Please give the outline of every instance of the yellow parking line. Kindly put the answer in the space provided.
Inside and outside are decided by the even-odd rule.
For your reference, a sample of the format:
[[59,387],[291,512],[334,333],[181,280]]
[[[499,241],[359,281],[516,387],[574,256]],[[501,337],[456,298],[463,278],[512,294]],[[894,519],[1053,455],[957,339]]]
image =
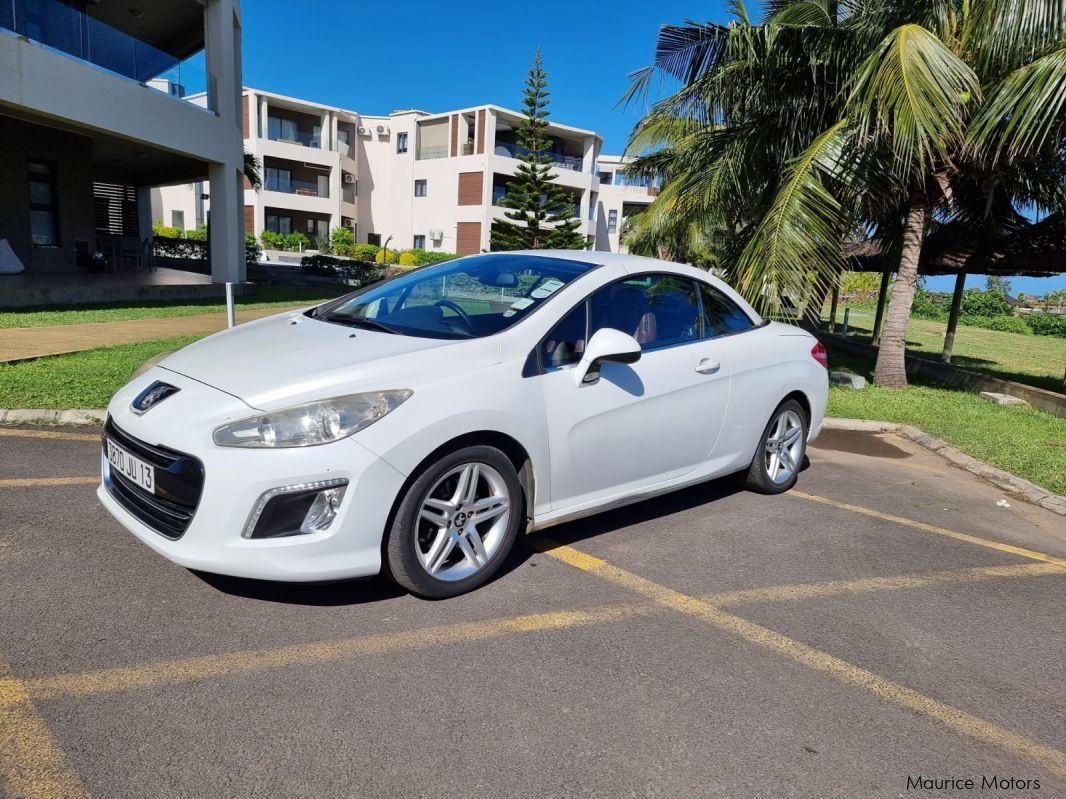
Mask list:
[[1060,566],[1050,563],[1027,564],[975,568],[908,575],[864,578],[816,583],[781,585],[709,594],[702,597],[704,601],[720,606],[740,604],[795,601],[828,597],[846,594],[866,593],[1003,579],[1022,578],[1063,574]]
[[[164,662],[106,669],[84,673],[25,679],[22,684],[27,695],[36,700],[89,695],[134,689],[159,684],[173,684],[240,673],[256,672],[297,665],[305,666],[358,657],[496,638],[510,634],[529,633],[611,622],[657,611],[654,606],[645,602],[604,606],[587,609],[550,612],[405,631],[394,633],[296,645],[267,650],[250,650]],[[3,691],[0,686],[0,708],[7,702],[20,700],[21,694]]]
[[85,485],[96,484],[100,482],[100,476],[73,476],[68,477],[21,478],[11,479],[0,479],[0,488],[18,488],[66,485]]
[[86,799],[88,794],[68,763],[61,749],[32,703],[22,683],[13,678],[7,664],[0,660],[0,785],[4,790],[0,792],[15,799]]
[[1054,564],[1059,567],[1066,568],[1066,559],[1003,543],[894,515],[861,506],[843,502],[793,489],[785,496],[792,496],[827,505],[840,509],[887,521],[999,551],[1017,555],[1027,558]]
[[867,691],[883,700],[923,715],[963,735],[981,742],[994,745],[1066,779],[1066,753],[934,699],[788,637],[727,612],[704,600],[689,596],[614,566],[600,559],[542,537],[532,541],[537,548],[567,563],[641,595],[664,607],[698,618],[710,625],[807,667],[830,676],[842,683]]
[[79,441],[100,442],[102,437],[98,434],[75,433],[56,431],[32,430],[0,427],[0,436],[34,438]]

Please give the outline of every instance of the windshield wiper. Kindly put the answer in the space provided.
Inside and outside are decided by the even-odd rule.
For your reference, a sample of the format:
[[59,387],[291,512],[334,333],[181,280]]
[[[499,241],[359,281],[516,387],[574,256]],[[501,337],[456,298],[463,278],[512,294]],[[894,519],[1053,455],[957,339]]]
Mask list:
[[334,323],[349,326],[375,330],[391,334],[399,334],[399,331],[375,320],[363,317],[353,317],[336,314],[331,314],[321,318],[322,321]]

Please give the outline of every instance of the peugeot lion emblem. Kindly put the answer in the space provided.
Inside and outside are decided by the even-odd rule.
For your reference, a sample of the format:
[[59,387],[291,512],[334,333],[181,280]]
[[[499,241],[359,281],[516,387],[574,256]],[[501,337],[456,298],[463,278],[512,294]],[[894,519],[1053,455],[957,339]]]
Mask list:
[[155,381],[150,385],[135,398],[131,405],[133,411],[138,414],[143,414],[160,402],[179,391],[179,388],[161,381]]

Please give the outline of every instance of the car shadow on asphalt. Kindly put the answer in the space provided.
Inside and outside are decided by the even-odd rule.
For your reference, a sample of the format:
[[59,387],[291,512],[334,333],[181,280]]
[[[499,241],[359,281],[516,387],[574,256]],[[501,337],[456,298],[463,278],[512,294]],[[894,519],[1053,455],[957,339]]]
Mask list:
[[[492,581],[503,579],[511,572],[525,565],[537,552],[533,545],[532,536],[546,538],[560,545],[571,545],[626,527],[666,517],[715,502],[744,491],[742,475],[735,475],[707,482],[552,527],[528,536],[521,536]],[[234,577],[193,571],[195,575],[214,589],[232,596],[277,603],[313,606],[351,606],[397,599],[408,593],[383,575],[366,578],[318,583],[285,583]],[[809,469],[810,461],[805,457],[801,471]]]

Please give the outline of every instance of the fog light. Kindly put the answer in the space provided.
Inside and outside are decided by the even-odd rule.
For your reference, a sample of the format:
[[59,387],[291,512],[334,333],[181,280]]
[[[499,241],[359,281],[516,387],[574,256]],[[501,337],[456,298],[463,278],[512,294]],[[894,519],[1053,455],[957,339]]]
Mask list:
[[323,531],[331,525],[341,504],[348,482],[346,478],[298,484],[271,489],[261,495],[247,521],[242,537],[255,539],[285,537]]
[[321,531],[327,529],[335,519],[337,510],[340,505],[346,490],[346,484],[338,487],[327,489],[318,493],[306,515],[300,529],[304,533]]

